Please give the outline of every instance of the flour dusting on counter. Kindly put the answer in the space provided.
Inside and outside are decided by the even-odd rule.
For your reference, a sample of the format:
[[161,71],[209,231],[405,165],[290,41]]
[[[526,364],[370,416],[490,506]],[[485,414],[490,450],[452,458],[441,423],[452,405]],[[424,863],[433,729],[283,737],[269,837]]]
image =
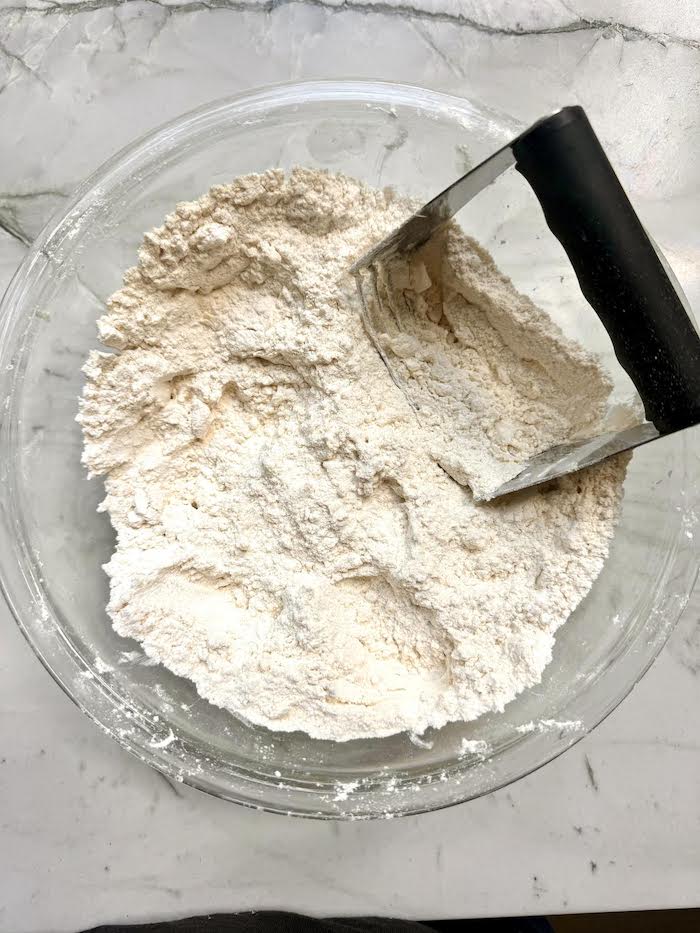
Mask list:
[[129,271],[99,324],[100,338],[113,352],[91,353],[79,418],[85,435],[84,460],[92,475],[105,475],[105,507],[117,532],[117,549],[106,568],[112,585],[108,611],[119,634],[137,639],[149,656],[195,682],[200,695],[255,724],[337,740],[423,730],[501,709],[523,689],[538,682],[551,656],[554,633],[576,607],[602,568],[617,518],[625,466],[619,459],[508,500],[478,506],[470,492],[557,439],[569,438],[602,416],[610,386],[598,366],[498,272],[487,252],[453,225],[448,229],[440,259],[419,257],[393,268],[384,283],[388,307],[409,303],[415,319],[413,336],[393,333],[390,320],[383,338],[422,391],[426,409],[418,419],[363,330],[350,264],[407,216],[407,203],[344,176],[301,169],[242,177],[178,208],[144,238],[137,267]]

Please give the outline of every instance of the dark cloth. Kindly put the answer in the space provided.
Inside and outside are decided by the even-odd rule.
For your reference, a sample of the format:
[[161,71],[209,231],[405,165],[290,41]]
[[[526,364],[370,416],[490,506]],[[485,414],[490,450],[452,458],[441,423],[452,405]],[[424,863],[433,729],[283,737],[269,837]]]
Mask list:
[[377,917],[340,918],[320,919],[287,912],[260,911],[234,914],[222,914],[186,918],[178,920],[136,925],[101,926],[85,933],[461,933],[552,933],[552,927],[544,917],[509,918],[476,920],[416,921]]

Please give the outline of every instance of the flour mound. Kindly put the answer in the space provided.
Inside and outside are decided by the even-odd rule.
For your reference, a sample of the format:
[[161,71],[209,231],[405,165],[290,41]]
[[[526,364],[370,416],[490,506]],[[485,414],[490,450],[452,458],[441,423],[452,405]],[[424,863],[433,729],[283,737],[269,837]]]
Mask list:
[[[407,204],[344,176],[299,169],[247,176],[182,205],[144,239],[137,267],[129,271],[99,324],[101,340],[116,353],[91,353],[79,418],[84,432],[84,461],[92,474],[105,475],[105,504],[117,533],[117,549],[106,568],[111,580],[110,615],[117,633],[137,639],[151,657],[194,682],[201,696],[259,725],[335,740],[413,732],[501,709],[525,688],[537,683],[552,654],[553,634],[585,595],[603,565],[618,512],[625,464],[617,460],[503,502],[478,506],[464,482],[483,489],[552,437],[566,438],[599,419],[609,387],[596,365],[503,277],[483,250],[455,227],[449,228],[440,261],[417,258],[386,275],[388,304],[409,301],[415,320],[400,333],[388,326],[382,338],[423,396],[426,410],[418,417],[363,330],[355,285],[347,270],[353,261],[406,217]],[[453,399],[445,414],[437,398]]]

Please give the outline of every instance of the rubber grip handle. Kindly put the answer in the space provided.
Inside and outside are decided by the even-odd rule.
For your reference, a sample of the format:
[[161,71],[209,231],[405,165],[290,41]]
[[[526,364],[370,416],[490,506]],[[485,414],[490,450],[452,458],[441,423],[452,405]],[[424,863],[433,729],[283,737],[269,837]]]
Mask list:
[[613,169],[582,108],[574,105],[536,123],[512,144],[518,171],[524,176],[536,194],[549,227],[567,253],[583,293],[609,333],[617,359],[632,380],[644,404],[646,416],[662,434],[700,423],[700,338]]

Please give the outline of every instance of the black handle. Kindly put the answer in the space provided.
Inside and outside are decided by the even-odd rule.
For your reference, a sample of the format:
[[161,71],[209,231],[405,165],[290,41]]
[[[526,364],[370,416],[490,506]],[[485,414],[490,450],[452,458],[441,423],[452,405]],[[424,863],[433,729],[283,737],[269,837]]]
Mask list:
[[521,135],[513,144],[517,170],[526,178],[538,198],[548,225],[569,256],[583,293],[609,333],[618,360],[632,380],[643,401],[646,416],[662,434],[700,423],[700,338],[610,164],[582,108],[574,105],[542,120]]

